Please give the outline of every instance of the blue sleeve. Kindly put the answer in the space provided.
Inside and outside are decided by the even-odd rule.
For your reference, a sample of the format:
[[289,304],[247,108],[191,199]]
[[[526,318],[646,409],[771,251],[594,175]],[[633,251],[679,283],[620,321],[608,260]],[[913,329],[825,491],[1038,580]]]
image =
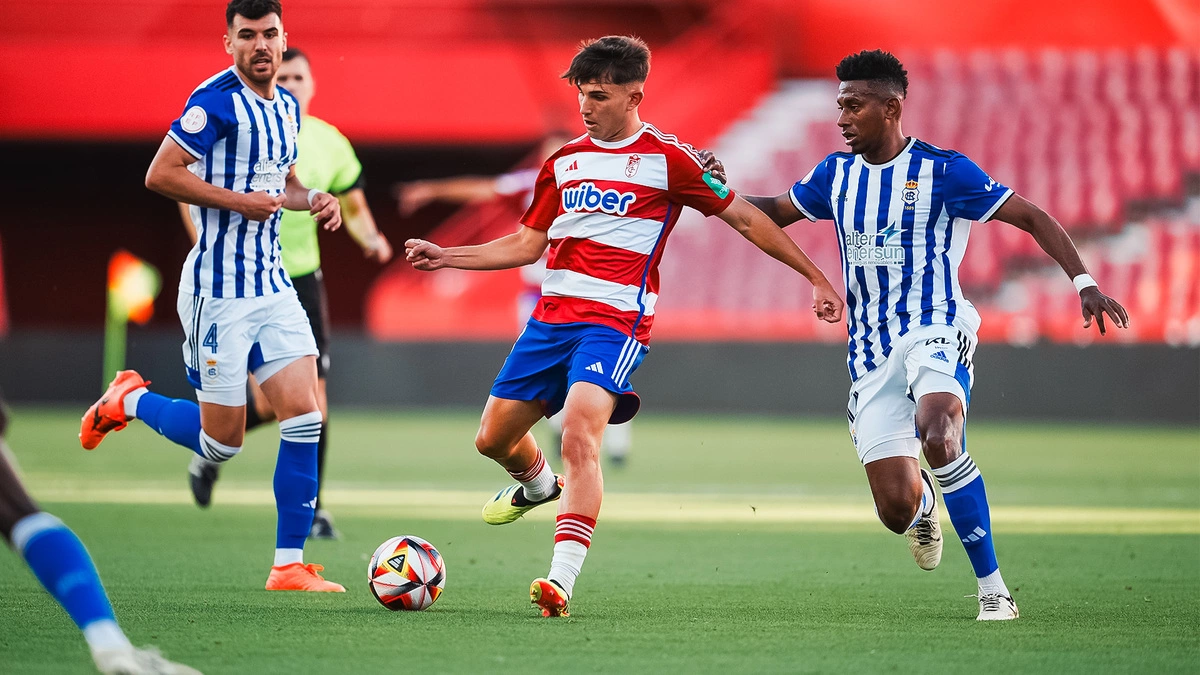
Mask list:
[[168,135],[190,154],[199,160],[208,154],[216,142],[228,132],[230,125],[236,123],[232,106],[232,99],[229,93],[210,89],[202,89],[193,93],[189,98],[184,113],[172,123]]
[[989,220],[1000,207],[1013,193],[1011,189],[997,182],[964,155],[956,154],[946,162],[943,177],[943,199],[947,213],[953,217],[982,222]]
[[832,179],[829,169],[830,162],[827,158],[815,167],[801,180],[793,185],[789,192],[789,196],[794,206],[807,218],[812,221],[823,220],[832,220],[834,216],[831,206],[831,185]]

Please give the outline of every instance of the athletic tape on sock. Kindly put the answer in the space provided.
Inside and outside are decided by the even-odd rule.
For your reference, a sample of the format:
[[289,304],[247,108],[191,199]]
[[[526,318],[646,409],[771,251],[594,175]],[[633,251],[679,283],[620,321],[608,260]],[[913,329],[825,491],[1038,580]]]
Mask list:
[[281,439],[287,441],[299,443],[315,443],[319,441],[322,425],[323,417],[319,410],[283,420],[279,423]]
[[229,460],[241,451],[242,446],[232,446],[221,443],[210,436],[202,429],[199,434],[200,448],[204,457],[210,461],[217,463],[222,463]]

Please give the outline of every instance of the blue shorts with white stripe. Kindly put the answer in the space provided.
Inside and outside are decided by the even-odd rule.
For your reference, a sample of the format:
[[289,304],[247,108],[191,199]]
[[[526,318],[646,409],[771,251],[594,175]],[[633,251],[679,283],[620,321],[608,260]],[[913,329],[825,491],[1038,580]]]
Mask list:
[[574,383],[582,381],[595,384],[618,395],[618,403],[608,423],[621,424],[634,418],[640,406],[640,400],[629,383],[629,377],[645,358],[648,348],[613,328],[589,323],[550,324],[531,319],[514,345],[491,389],[491,396],[513,400],[541,402],[547,417],[554,415],[563,408],[568,390]]

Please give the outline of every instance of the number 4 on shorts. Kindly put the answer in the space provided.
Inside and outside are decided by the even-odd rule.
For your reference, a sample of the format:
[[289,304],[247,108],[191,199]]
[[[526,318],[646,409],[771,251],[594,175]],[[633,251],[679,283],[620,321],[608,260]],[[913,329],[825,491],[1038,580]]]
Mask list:
[[212,353],[216,354],[218,349],[217,332],[218,331],[217,324],[213,323],[210,327],[202,343],[202,346],[211,348]]

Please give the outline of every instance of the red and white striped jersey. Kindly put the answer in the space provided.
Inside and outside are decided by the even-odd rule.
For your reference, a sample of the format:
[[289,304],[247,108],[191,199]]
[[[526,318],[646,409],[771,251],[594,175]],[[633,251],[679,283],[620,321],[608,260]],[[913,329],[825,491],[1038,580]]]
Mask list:
[[658,268],[667,238],[685,205],[709,216],[724,212],[736,195],[704,171],[693,147],[644,123],[640,131],[623,141],[605,142],[582,136],[565,145],[545,162],[537,179],[533,201],[521,221],[527,227],[547,231],[550,241],[546,275],[542,285],[542,296],[532,315],[535,320],[556,324],[583,322],[609,326],[648,345],[659,288]]

